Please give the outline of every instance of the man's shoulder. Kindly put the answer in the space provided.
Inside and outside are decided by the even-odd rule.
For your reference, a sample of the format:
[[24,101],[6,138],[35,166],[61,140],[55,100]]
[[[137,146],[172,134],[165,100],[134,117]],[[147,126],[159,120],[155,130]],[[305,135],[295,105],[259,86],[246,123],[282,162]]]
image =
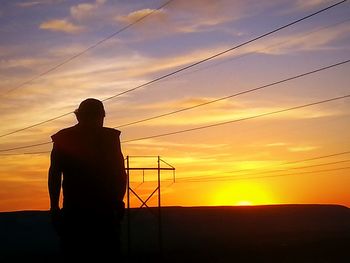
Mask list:
[[121,133],[122,132],[118,130],[113,128],[103,127],[103,132],[107,135],[112,136],[116,136],[120,137],[119,136]]
[[56,141],[61,139],[66,138],[75,133],[76,133],[76,126],[71,126],[73,127],[70,127],[62,129],[53,135],[51,137],[53,141]]
[[[80,136],[81,134],[87,132],[82,130],[76,125],[76,126],[69,127],[61,130],[56,133],[53,135],[51,137],[54,142],[69,140],[69,138],[73,139]],[[103,136],[112,138],[119,137],[121,133],[119,130],[112,128],[103,127],[102,130],[102,132]]]

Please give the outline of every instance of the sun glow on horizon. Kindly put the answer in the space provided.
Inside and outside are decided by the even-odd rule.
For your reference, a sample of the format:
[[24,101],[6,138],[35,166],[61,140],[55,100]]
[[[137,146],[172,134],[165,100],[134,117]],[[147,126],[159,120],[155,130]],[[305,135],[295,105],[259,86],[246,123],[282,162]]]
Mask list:
[[264,188],[264,186],[257,183],[251,182],[234,182],[224,185],[222,185],[213,193],[210,201],[211,205],[233,205],[240,206],[263,205],[276,203],[272,195],[268,190]]
[[240,201],[235,204],[237,206],[250,206],[255,205],[250,201]]

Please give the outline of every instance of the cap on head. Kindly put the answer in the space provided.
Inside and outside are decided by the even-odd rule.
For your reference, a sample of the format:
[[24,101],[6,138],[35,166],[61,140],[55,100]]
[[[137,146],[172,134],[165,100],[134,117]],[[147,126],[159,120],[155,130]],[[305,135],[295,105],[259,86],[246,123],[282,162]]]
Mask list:
[[92,98],[88,98],[80,103],[79,107],[75,111],[76,116],[77,114],[78,119],[91,119],[100,118],[105,116],[105,112],[104,107],[102,102],[96,99]]

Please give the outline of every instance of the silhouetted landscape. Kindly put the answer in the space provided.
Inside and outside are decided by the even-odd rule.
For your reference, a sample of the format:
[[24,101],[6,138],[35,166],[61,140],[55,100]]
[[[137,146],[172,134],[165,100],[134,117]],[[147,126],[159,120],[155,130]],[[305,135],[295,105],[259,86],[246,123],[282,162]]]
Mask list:
[[[129,257],[130,261],[151,260],[165,262],[350,262],[350,209],[344,206],[330,205],[275,205],[271,206],[233,207],[162,207],[162,256],[159,252],[158,231],[156,208],[146,209],[132,209],[130,219],[130,238]],[[1,262],[10,262],[24,260],[53,262],[60,259],[59,248],[59,241],[51,225],[47,211],[17,211],[0,213],[1,249]],[[123,222],[123,251],[125,259],[128,252],[127,245],[127,227],[125,218]]]

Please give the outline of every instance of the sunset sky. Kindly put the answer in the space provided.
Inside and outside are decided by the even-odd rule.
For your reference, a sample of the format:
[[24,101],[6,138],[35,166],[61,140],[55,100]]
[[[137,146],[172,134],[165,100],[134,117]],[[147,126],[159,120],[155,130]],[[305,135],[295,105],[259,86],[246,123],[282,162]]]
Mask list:
[[[130,125],[126,124],[206,103],[345,61],[350,60],[350,5],[347,1],[291,26],[185,70],[183,68],[256,38],[340,1],[314,0],[173,0],[161,8],[167,1],[161,0],[91,0],[73,1],[63,0],[0,1],[0,211],[48,209],[47,174],[51,144],[7,151],[7,149],[50,142],[52,133],[76,123],[74,114],[67,114],[75,110],[83,99],[93,97],[104,101],[106,112],[105,126],[120,129],[124,156],[158,156],[176,168],[176,183],[171,182],[173,174],[169,171],[162,172],[162,206],[250,205],[304,203],[340,204],[350,207],[350,97],[298,109],[256,117],[265,114],[343,96],[350,95],[350,63],[345,63],[316,73],[177,113]],[[130,172],[132,185],[144,199],[153,191],[157,174],[146,170],[144,184],[140,172]],[[157,159],[130,158],[132,167],[157,166]],[[140,205],[137,199],[132,197],[132,206]],[[156,136],[186,130],[186,132],[164,136]],[[162,78],[180,69],[179,73]],[[150,204],[157,205],[155,196]],[[139,87],[159,78],[156,82]],[[66,114],[52,121],[47,120]]]

